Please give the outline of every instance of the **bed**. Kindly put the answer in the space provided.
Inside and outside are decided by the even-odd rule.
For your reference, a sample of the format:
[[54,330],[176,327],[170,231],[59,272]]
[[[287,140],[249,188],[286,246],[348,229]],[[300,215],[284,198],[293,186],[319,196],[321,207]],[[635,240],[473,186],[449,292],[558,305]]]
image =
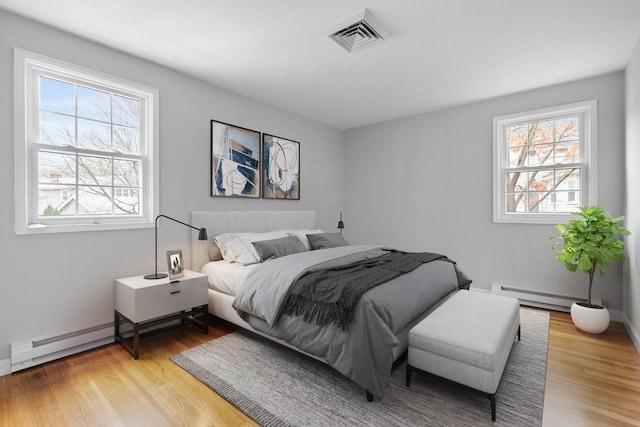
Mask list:
[[[454,263],[447,260],[437,260],[422,264],[414,270],[366,291],[357,303],[353,322],[345,329],[332,324],[319,325],[303,321],[302,317],[284,313],[280,302],[287,298],[288,284],[283,283],[321,266],[375,259],[387,249],[372,245],[352,245],[297,253],[255,264],[244,266],[224,261],[210,261],[210,255],[213,241],[199,241],[194,238],[192,242],[192,270],[206,272],[209,277],[209,313],[329,364],[339,372],[366,390],[367,399],[382,398],[390,377],[392,365],[406,350],[408,345],[408,331],[428,314],[465,284],[460,281],[461,276]],[[197,228],[205,227],[211,239],[225,233],[263,233],[275,230],[316,230],[316,213],[312,211],[193,211],[192,224]]]

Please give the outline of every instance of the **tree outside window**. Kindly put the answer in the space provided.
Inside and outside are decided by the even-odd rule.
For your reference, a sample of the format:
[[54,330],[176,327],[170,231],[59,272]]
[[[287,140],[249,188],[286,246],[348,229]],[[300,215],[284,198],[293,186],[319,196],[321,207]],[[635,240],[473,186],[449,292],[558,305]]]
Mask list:
[[556,223],[559,216],[568,215],[595,195],[595,163],[591,155],[595,148],[595,101],[494,118],[494,155],[495,159],[494,182],[494,222],[541,222]]
[[[130,197],[131,190],[140,188],[141,161],[139,155],[138,101],[133,99],[67,82],[40,76],[40,104],[39,115],[40,143],[38,149],[38,189],[47,189],[60,195],[59,206],[55,206],[56,215],[139,215],[140,201],[137,197]],[[45,217],[52,211],[47,209],[53,196],[39,202],[39,211]],[[71,198],[63,196],[73,194]]]

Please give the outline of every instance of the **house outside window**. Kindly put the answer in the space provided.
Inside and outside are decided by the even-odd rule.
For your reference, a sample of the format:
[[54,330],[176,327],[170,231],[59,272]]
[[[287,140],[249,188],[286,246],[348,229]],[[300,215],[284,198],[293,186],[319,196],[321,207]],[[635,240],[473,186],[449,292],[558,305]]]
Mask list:
[[568,220],[578,207],[597,203],[596,137],[597,133],[597,100],[583,102],[521,113],[507,115],[494,118],[494,223],[543,223],[554,224]]
[[16,107],[16,234],[151,227],[156,214],[158,202],[157,127],[158,110],[157,106],[158,90],[19,49],[15,49]]

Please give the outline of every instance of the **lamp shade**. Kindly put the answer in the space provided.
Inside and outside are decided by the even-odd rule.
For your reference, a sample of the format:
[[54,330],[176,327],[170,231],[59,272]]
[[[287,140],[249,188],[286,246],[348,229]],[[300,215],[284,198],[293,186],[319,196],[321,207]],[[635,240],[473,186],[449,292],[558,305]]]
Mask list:
[[155,219],[155,272],[144,276],[145,279],[154,280],[168,277],[168,274],[164,273],[158,273],[157,262],[157,240],[158,220],[162,217],[178,223],[191,228],[199,231],[198,240],[208,240],[206,228],[198,228],[191,225],[165,215],[158,215]]

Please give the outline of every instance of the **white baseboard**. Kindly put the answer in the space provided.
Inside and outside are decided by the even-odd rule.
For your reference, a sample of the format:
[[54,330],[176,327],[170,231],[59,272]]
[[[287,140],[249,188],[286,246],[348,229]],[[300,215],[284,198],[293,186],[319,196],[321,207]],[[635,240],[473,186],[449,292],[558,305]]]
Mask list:
[[635,329],[626,315],[626,313],[622,313],[623,318],[623,322],[627,331],[628,334],[638,353],[640,353],[640,335],[636,329]]
[[610,316],[611,320],[624,323],[624,316],[623,312],[619,310],[615,310],[609,309]]
[[[548,304],[537,302],[529,302],[532,306],[542,308],[558,311],[569,312],[571,307],[566,307]],[[622,311],[609,309],[610,316],[612,321],[624,322],[625,326],[629,323],[626,317]],[[492,290],[478,287],[471,286],[470,291],[480,292],[487,293],[492,293]],[[636,333],[636,338],[638,335]]]
[[41,336],[25,339],[11,343],[11,371],[14,372],[94,348],[110,343],[114,341],[114,320],[105,320],[105,321],[85,326],[79,329],[77,328],[60,331]]
[[8,359],[0,360],[0,376],[2,376],[7,375],[11,373],[11,361],[9,357]]

